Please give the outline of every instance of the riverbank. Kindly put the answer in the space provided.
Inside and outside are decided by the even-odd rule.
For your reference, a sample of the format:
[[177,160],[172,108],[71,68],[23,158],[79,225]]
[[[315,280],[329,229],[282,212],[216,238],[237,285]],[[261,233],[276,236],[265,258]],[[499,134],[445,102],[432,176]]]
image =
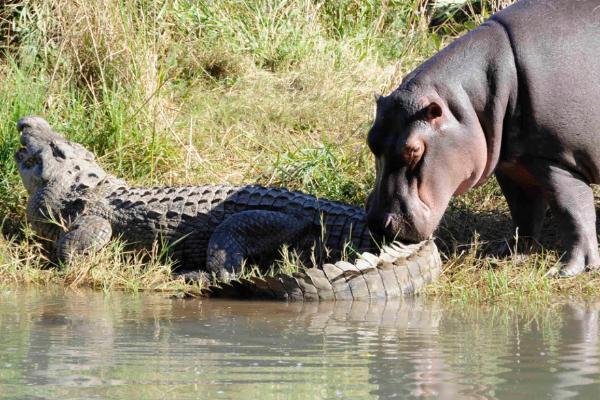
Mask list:
[[[91,288],[105,292],[117,291],[136,292],[159,292],[169,296],[180,296],[203,297],[205,286],[200,283],[190,284],[172,274],[172,263],[156,248],[150,252],[143,254],[126,251],[121,243],[115,242],[94,255],[79,258],[67,266],[57,266],[49,262],[41,245],[33,239],[0,241],[0,290],[18,287],[67,287],[71,289]],[[600,291],[600,272],[586,273],[571,279],[558,279],[544,276],[548,269],[556,264],[556,253],[541,253],[528,256],[510,256],[502,258],[481,254],[482,244],[476,243],[471,245],[465,245],[460,253],[442,254],[444,261],[442,273],[438,280],[427,287],[421,294],[428,297],[465,303],[498,303],[519,304],[531,302],[538,304],[550,303],[563,299],[574,299],[586,301],[598,298]]]
[[[11,157],[19,142],[14,122],[28,113],[42,115],[60,132],[95,152],[106,169],[136,185],[163,185],[217,183],[254,183],[280,186],[361,206],[373,182],[373,160],[364,142],[374,110],[373,93],[387,93],[399,84],[401,77],[453,39],[486,19],[493,10],[491,2],[452,14],[457,9],[434,9],[422,1],[274,1],[250,0],[239,2],[126,2],[115,0],[94,0],[83,3],[64,0],[19,0],[5,2],[0,12],[0,182],[0,213],[3,235],[0,241],[0,285],[9,286],[17,284],[87,286],[103,290],[150,290],[197,293],[198,288],[170,278],[171,263],[157,247],[147,258],[126,252],[118,242],[98,254],[68,267],[50,267],[41,246],[24,222],[25,193]],[[598,273],[560,281],[542,277],[557,261],[560,254],[549,250],[533,256],[498,258],[492,256],[504,239],[513,235],[507,207],[497,184],[493,181],[453,201],[437,233],[439,246],[445,258],[444,274],[428,292],[468,301],[493,301],[508,298],[549,298],[556,295],[592,296],[600,292]],[[557,234],[550,229],[544,235],[544,248],[557,248]],[[435,15],[436,27],[429,24]]]

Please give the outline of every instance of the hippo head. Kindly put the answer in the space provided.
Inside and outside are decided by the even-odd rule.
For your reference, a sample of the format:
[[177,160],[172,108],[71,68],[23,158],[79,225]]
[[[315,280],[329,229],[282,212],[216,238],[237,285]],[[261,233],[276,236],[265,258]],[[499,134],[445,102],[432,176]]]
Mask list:
[[23,183],[30,195],[51,182],[58,182],[65,187],[76,185],[82,188],[95,186],[106,177],[106,173],[96,162],[93,155],[79,144],[70,142],[53,131],[45,120],[39,117],[29,116],[18,121],[17,128],[21,133],[20,141],[22,146],[15,152],[15,160]]
[[376,117],[368,136],[368,144],[376,159],[376,184],[367,201],[367,207],[369,228],[377,235],[411,241],[421,241],[431,236],[439,223],[452,196],[463,192],[477,184],[482,177],[486,164],[486,141],[477,118],[446,102],[436,92],[424,93],[414,89],[405,89],[401,87],[388,96],[378,98]]

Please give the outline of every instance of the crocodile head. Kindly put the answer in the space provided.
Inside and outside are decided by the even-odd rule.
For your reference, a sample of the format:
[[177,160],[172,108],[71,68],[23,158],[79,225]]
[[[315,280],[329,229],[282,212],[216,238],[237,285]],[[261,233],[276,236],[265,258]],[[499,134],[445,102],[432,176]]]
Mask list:
[[84,188],[96,186],[99,182],[106,178],[107,174],[96,162],[93,155],[79,144],[68,141],[51,129],[49,125],[44,119],[34,116],[28,116],[18,121],[17,128],[21,133],[20,141],[22,146],[15,152],[15,160],[23,183],[30,195],[52,182],[60,183],[64,187],[71,187]]

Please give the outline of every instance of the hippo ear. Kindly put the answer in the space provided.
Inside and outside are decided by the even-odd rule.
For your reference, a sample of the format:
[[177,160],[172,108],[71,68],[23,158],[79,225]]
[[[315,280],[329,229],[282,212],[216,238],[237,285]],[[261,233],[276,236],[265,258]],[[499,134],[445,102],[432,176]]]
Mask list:
[[424,110],[426,120],[430,122],[432,122],[441,117],[442,117],[443,113],[442,108],[439,104],[435,102],[431,102]]

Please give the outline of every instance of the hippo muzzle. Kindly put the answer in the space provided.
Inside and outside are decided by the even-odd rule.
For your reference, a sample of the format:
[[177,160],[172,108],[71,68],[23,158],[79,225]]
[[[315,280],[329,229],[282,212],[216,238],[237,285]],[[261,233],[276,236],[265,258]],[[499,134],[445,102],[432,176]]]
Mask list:
[[399,174],[389,175],[384,179],[379,179],[375,188],[368,197],[366,206],[369,229],[377,236],[391,240],[398,240],[417,242],[430,238],[439,221],[433,217],[432,209],[419,197],[416,177],[408,178],[402,170]]

